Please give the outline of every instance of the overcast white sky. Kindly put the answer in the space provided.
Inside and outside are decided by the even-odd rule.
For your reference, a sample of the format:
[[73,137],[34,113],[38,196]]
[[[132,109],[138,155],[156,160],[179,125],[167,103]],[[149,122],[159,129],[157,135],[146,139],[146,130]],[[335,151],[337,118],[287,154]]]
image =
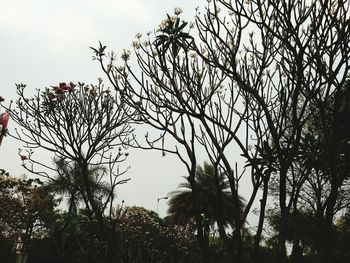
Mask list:
[[[89,46],[97,46],[99,40],[120,55],[123,48],[130,48],[136,33],[145,33],[156,28],[167,13],[172,14],[175,7],[181,7],[184,12],[181,16],[187,20],[193,20],[196,7],[205,8],[206,0],[95,0],[0,0],[0,96],[4,96],[7,102],[16,98],[15,83],[26,83],[28,91],[56,84],[60,82],[78,81],[96,84],[99,77],[104,77],[96,61],[92,61],[92,52]],[[143,206],[156,211],[158,198],[165,196],[176,188],[179,183],[183,181],[182,176],[186,176],[185,168],[176,157],[169,156],[161,157],[161,153],[138,151],[131,153],[125,166],[132,166],[126,176],[132,178],[127,184],[119,187],[117,194],[118,202],[125,200],[126,204]],[[6,136],[0,149],[0,167],[8,171],[13,176],[21,176],[25,171],[22,167],[17,151],[22,144]],[[159,210],[161,217],[166,214],[167,204],[163,199],[159,204]],[[14,129],[10,119],[9,130]],[[41,152],[43,159],[48,157]],[[198,163],[202,163],[205,159],[200,159]]]
[[[145,33],[157,27],[160,22],[168,13],[172,14],[175,7],[181,7],[184,12],[183,17],[187,19],[193,19],[196,5],[204,7],[206,0],[200,0],[82,0],[0,0],[0,96],[5,97],[7,102],[16,98],[15,89],[15,83],[25,83],[29,89],[43,88],[64,81],[81,81],[87,83],[97,83],[97,79],[103,75],[96,62],[92,61],[92,52],[88,46],[96,46],[99,40],[118,53],[124,48],[130,48],[136,32]],[[118,201],[124,200],[128,205],[138,205],[155,210],[157,206],[157,198],[164,196],[176,188],[186,170],[176,158],[169,156],[162,158],[160,153],[138,152],[130,155],[127,165],[132,166],[126,177],[133,178],[129,183],[120,187],[118,191]],[[25,172],[21,165],[17,152],[21,144],[6,136],[0,149],[0,168],[6,169],[12,176],[20,176]],[[159,211],[161,215],[165,215],[166,207],[166,201],[161,201],[159,205]],[[13,128],[13,124],[10,119],[9,129]]]

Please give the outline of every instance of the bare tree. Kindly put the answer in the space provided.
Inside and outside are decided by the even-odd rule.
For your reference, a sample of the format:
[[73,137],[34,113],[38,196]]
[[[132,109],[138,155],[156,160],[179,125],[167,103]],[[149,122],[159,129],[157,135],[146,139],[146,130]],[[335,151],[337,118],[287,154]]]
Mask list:
[[[235,88],[235,84],[220,70],[203,59],[193,38],[188,34],[187,24],[179,19],[180,10],[175,10],[175,17],[169,17],[163,21],[154,41],[149,34],[142,44],[141,35],[137,35],[133,44],[138,64],[143,71],[139,75],[137,70],[132,69],[128,61],[132,52],[124,50],[121,56],[122,60],[122,66],[117,65],[115,53],[111,53],[107,56],[104,51],[105,46],[94,49],[96,58],[100,63],[102,68],[117,91],[121,93],[122,99],[137,112],[136,120],[147,124],[161,131],[161,136],[152,139],[150,134],[146,133],[146,144],[139,143],[135,138],[134,146],[146,149],[155,149],[176,154],[186,166],[189,174],[188,180],[191,185],[194,200],[198,199],[195,181],[195,172],[198,152],[205,152],[214,166],[227,175],[235,206],[237,210],[234,220],[236,224],[233,230],[234,244],[228,239],[224,229],[218,222],[221,234],[229,251],[234,251],[233,256],[239,261],[242,254],[242,243],[241,230],[262,182],[264,166],[252,160],[256,157],[256,150],[250,150],[249,141],[252,131],[257,144],[267,135],[258,136],[250,119],[254,106],[246,102],[250,99]],[[253,188],[244,211],[240,211],[239,183],[244,173],[238,173],[236,162],[232,161],[232,151],[237,147],[241,150],[243,155],[250,160],[255,172],[252,172],[251,181]],[[197,210],[196,220],[198,241],[203,253],[203,260],[210,262],[210,253],[208,245],[203,235],[203,228],[202,217]],[[247,105],[242,107],[236,106],[243,102]],[[175,146],[171,146],[171,141],[175,141]],[[258,134],[263,129],[257,129]]]
[[[214,67],[218,68],[231,79],[242,93],[249,94],[250,101],[254,101],[261,109],[260,117],[260,125],[269,135],[269,143],[274,151],[279,179],[279,203],[281,214],[279,233],[279,239],[278,258],[279,262],[285,262],[286,223],[289,212],[287,186],[288,173],[292,172],[294,159],[299,151],[303,128],[310,115],[308,109],[311,104],[316,104],[321,111],[326,109],[326,102],[333,96],[339,97],[343,85],[349,70],[349,1],[343,1],[268,1],[229,1],[220,0],[211,2],[203,19],[197,20],[200,37],[206,45],[208,53],[201,56]],[[325,232],[327,243],[330,239],[330,230],[333,218],[333,210],[338,190],[343,181],[336,170],[336,151],[338,143],[339,134],[333,132],[329,144],[332,158],[331,163],[333,168],[332,191],[325,214],[326,220]],[[330,255],[323,255],[324,262],[332,261]],[[323,117],[323,126],[327,126],[327,121]],[[329,246],[323,252],[330,254]],[[338,105],[334,108],[334,112],[339,111]],[[289,196],[292,200],[295,196]]]
[[[138,123],[147,124],[154,129],[160,131],[159,137],[148,132],[145,135],[145,142],[141,142],[135,135],[132,142],[133,146],[144,149],[153,149],[161,151],[163,156],[169,153],[177,155],[185,166],[189,175],[187,178],[192,188],[198,242],[202,252],[204,261],[210,262],[209,245],[205,238],[203,224],[203,219],[198,208],[196,207],[198,196],[195,180],[195,176],[197,165],[198,144],[196,142],[196,137],[198,125],[189,112],[181,106],[185,99],[194,100],[189,95],[183,94],[184,98],[178,96],[180,91],[171,89],[174,84],[178,88],[177,81],[183,81],[175,76],[176,67],[175,63],[170,63],[169,67],[175,68],[166,70],[164,74],[161,71],[168,67],[160,56],[161,61],[152,60],[156,51],[150,41],[150,35],[143,45],[140,42],[141,35],[138,35],[134,43],[135,50],[137,55],[139,64],[144,73],[139,77],[131,69],[127,62],[130,55],[130,51],[124,50],[121,57],[123,65],[119,67],[115,65],[116,56],[112,51],[109,55],[109,61],[105,62],[106,56],[104,52],[105,46],[100,45],[99,49],[94,49],[96,57],[101,64],[102,68],[115,88],[121,95],[122,100],[136,111],[133,120]],[[135,85],[130,82],[130,77],[137,81]],[[174,62],[173,55],[169,58]],[[191,101],[185,102],[189,106]],[[150,80],[144,78],[145,74]],[[170,142],[175,142],[175,146]]]
[[[256,259],[264,220],[270,177],[275,174],[278,178],[278,195],[281,218],[279,225],[277,256],[278,262],[286,262],[287,220],[291,209],[297,202],[305,177],[297,177],[295,160],[299,155],[301,141],[313,109],[318,109],[322,118],[321,123],[325,128],[329,122],[325,116],[328,110],[327,101],[334,97],[335,105],[332,109],[334,116],[332,123],[333,131],[327,136],[332,175],[331,188],[325,211],[324,227],[326,240],[330,240],[334,208],[339,189],[344,182],[344,176],[340,175],[337,163],[340,139],[344,140],[340,133],[346,110],[340,105],[347,105],[347,100],[340,98],[347,92],[342,91],[349,69],[349,1],[278,1],[242,0],[234,1],[214,0],[209,2],[203,15],[198,12],[192,38],[184,23],[179,19],[180,9],[175,10],[176,17],[169,17],[162,22],[154,40],[148,35],[143,43],[139,34],[133,44],[137,60],[142,71],[140,75],[128,63],[131,52],[124,50],[121,56],[124,61],[121,67],[116,66],[114,53],[107,62],[103,46],[95,50],[96,57],[115,88],[120,92],[125,102],[137,111],[140,119],[163,132],[159,138],[152,140],[147,137],[147,148],[163,149],[167,138],[172,138],[186,149],[187,157],[176,147],[168,152],[176,153],[189,169],[189,181],[193,181],[197,150],[203,148],[213,164],[227,173],[234,199],[238,203],[238,189],[241,176],[236,174],[229,150],[238,147],[252,169],[251,180],[253,188],[245,210],[235,218],[234,240],[235,258],[239,261],[241,257],[241,243],[240,230],[260,187],[263,188],[258,229],[255,237]],[[329,249],[324,249],[322,258],[325,262],[331,260]],[[290,174],[294,179],[289,182]]]

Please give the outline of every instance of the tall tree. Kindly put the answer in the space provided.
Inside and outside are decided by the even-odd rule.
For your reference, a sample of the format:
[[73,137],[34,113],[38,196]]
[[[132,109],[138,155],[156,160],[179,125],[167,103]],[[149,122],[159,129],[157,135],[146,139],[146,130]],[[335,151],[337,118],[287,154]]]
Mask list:
[[[255,240],[256,248],[259,244],[271,175],[278,176],[278,197],[280,216],[277,262],[287,262],[286,248],[287,222],[294,196],[288,193],[288,176],[294,171],[294,161],[298,156],[305,126],[315,108],[324,116],[328,109],[327,102],[334,96],[335,102],[333,123],[334,131],[327,136],[332,178],[331,196],[328,200],[324,225],[325,241],[330,239],[335,201],[340,187],[344,182],[337,167],[338,148],[342,115],[342,89],[349,71],[349,15],[349,1],[318,0],[311,3],[305,0],[277,1],[242,0],[234,1],[214,0],[209,2],[204,14],[197,14],[193,36],[179,17],[180,10],[175,10],[175,17],[170,16],[162,22],[154,40],[148,35],[143,43],[139,34],[133,44],[137,61],[143,72],[140,76],[128,63],[131,52],[122,52],[122,67],[118,67],[115,56],[106,60],[103,46],[95,50],[96,57],[113,85],[146,122],[161,130],[192,153],[198,152],[198,144],[203,147],[212,163],[226,171],[234,202],[238,205],[240,175],[233,172],[230,150],[238,147],[252,169],[251,179],[252,189],[244,211],[235,217],[236,261],[241,262],[242,239],[240,230],[260,187],[263,186],[259,225]],[[195,190],[195,154],[189,154],[187,165],[191,167],[189,181]],[[323,261],[331,261],[330,249],[323,249]],[[181,160],[182,156],[176,147],[174,151]],[[327,119],[323,117],[322,126],[326,127]],[[195,136],[185,136],[185,130]],[[157,142],[164,142],[165,137],[161,137]],[[253,151],[248,145],[253,144]]]
[[[274,149],[274,156],[279,178],[279,202],[281,217],[279,231],[279,248],[278,257],[279,262],[286,262],[285,244],[288,214],[289,214],[287,187],[288,174],[292,172],[294,159],[298,154],[304,126],[309,117],[311,105],[316,105],[321,111],[326,109],[327,102],[334,95],[339,98],[349,70],[349,39],[350,35],[349,22],[349,1],[315,1],[311,3],[304,1],[223,1],[217,0],[210,3],[204,19],[197,20],[200,35],[207,50],[202,56],[212,66],[220,69],[235,82],[240,92],[249,96],[250,102],[262,111],[259,120],[259,125],[269,136],[270,148]],[[336,196],[342,181],[335,170],[337,141],[340,135],[334,132],[329,142],[329,151],[334,151],[329,155],[333,157],[332,194],[327,207],[327,222],[325,232],[327,236],[324,240],[330,240],[330,230]],[[324,255],[322,260],[331,262],[333,257]],[[329,246],[323,253],[330,254]],[[334,123],[340,123],[334,117]],[[326,120],[322,122],[325,127]],[[226,11],[230,14],[228,18]]]
[[[298,154],[293,162],[293,166],[287,176],[288,181],[287,186],[287,195],[289,198],[288,206],[290,211],[289,224],[294,231],[294,236],[289,227],[289,239],[292,235],[293,246],[298,250],[302,249],[299,247],[300,240],[305,239],[300,227],[299,222],[305,218],[313,223],[313,237],[307,236],[314,240],[313,249],[317,252],[318,262],[324,261],[325,246],[332,246],[329,238],[326,245],[322,236],[326,235],[325,230],[325,226],[327,219],[327,209],[332,208],[332,217],[336,218],[348,208],[350,204],[349,185],[349,159],[348,161],[349,148],[348,144],[350,133],[345,116],[349,116],[347,112],[348,111],[346,91],[349,87],[347,81],[342,89],[343,100],[342,103],[344,112],[340,114],[336,109],[336,93],[329,97],[329,101],[324,105],[325,109],[321,110],[315,105],[311,106],[310,116],[302,132],[302,137]],[[336,163],[336,176],[341,182],[337,189],[333,187],[335,182],[332,178],[332,158],[330,150],[336,149],[337,160]],[[278,197],[278,178],[275,178],[270,188],[272,197]],[[331,231],[331,237],[336,233],[333,219],[329,231]],[[337,137],[334,145],[330,146],[330,140],[335,140],[334,136]],[[330,203],[330,198],[335,198],[335,204]],[[334,254],[332,251],[328,258],[333,258]],[[340,118],[340,122],[335,120],[333,118]],[[297,259],[292,262],[300,262]]]
[[[253,133],[258,145],[267,135],[258,136],[248,123],[251,112],[250,104],[246,103],[244,108],[236,106],[245,101],[248,97],[241,98],[240,93],[235,92],[234,83],[224,74],[201,58],[193,47],[195,39],[188,34],[192,27],[187,28],[187,23],[180,20],[181,9],[175,9],[175,16],[169,16],[162,22],[154,40],[148,35],[143,43],[141,34],[137,35],[133,43],[137,61],[143,71],[140,76],[138,71],[133,69],[129,62],[131,51],[124,50],[121,56],[122,60],[122,66],[118,66],[117,58],[113,52],[108,58],[104,51],[106,47],[102,45],[94,50],[96,58],[116,90],[121,92],[123,100],[138,112],[136,121],[141,121],[162,132],[159,137],[147,132],[144,144],[139,141],[133,145],[145,149],[156,149],[175,154],[185,165],[189,175],[187,181],[191,184],[193,199],[200,198],[195,179],[198,152],[204,152],[217,169],[223,171],[228,180],[233,199],[234,206],[239,207],[239,185],[244,172],[238,173],[230,152],[238,146],[242,153],[247,159],[252,160],[255,155],[255,150],[249,150],[249,140]],[[253,190],[250,194],[244,210],[239,213],[235,214],[235,229],[234,233],[235,245],[232,249],[239,262],[242,250],[242,241],[241,230],[257,194],[264,176],[262,164],[252,163],[254,176],[250,177]],[[208,248],[204,239],[203,227],[200,209],[195,207],[198,202],[194,202],[196,216],[197,236],[203,255],[203,260],[210,262],[210,258],[207,254]],[[243,138],[237,135],[244,133]]]

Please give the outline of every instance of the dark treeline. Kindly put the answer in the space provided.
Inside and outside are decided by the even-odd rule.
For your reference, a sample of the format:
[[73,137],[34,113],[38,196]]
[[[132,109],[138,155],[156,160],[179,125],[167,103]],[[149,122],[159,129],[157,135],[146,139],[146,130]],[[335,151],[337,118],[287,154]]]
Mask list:
[[[13,181],[4,173],[2,191],[4,206],[12,207],[15,201],[23,207],[13,212],[14,216],[30,215],[31,220],[17,226],[6,223],[2,229],[4,250],[21,228],[26,253],[35,248],[35,242],[45,242],[61,261],[69,254],[72,260],[88,260],[95,262],[308,262],[326,263],[349,261],[350,201],[349,197],[350,153],[350,58],[350,1],[269,1],[241,0],[235,1],[211,0],[203,11],[199,8],[193,22],[182,21],[180,7],[162,22],[154,33],[137,34],[133,43],[133,52],[125,49],[119,57],[100,43],[92,52],[108,80],[108,89],[101,79],[97,85],[66,83],[39,91],[30,99],[25,94],[27,87],[22,84],[17,86],[18,99],[6,108],[23,132],[8,132],[11,136],[23,142],[25,147],[19,151],[25,169],[46,179],[44,184],[40,181]],[[121,176],[128,170],[120,170],[130,148],[134,148],[176,155],[187,171],[182,186],[169,197],[169,216],[164,219],[142,208],[127,208],[115,205],[115,190],[128,180]],[[54,154],[54,166],[35,159],[34,151],[36,147]],[[68,211],[64,212],[55,208],[63,196],[69,200]],[[246,218],[255,212],[258,224],[250,225]],[[67,240],[76,246],[70,253],[64,249]],[[46,195],[40,206],[32,199]],[[147,127],[144,138],[134,135]],[[250,192],[242,192],[242,184],[249,185]],[[19,200],[19,196],[27,196],[29,203]],[[27,184],[25,192],[18,184]],[[209,160],[202,167],[202,159]]]

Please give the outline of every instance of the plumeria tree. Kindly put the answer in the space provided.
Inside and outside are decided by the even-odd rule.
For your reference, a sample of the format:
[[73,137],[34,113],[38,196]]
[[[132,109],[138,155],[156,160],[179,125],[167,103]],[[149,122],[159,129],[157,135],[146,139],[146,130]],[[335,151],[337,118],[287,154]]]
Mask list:
[[[223,71],[235,84],[240,93],[248,95],[250,102],[257,111],[252,111],[257,124],[268,137],[266,148],[272,149],[259,158],[267,161],[271,159],[279,177],[278,194],[281,219],[279,223],[278,262],[286,262],[285,244],[288,214],[290,210],[289,202],[297,196],[289,196],[287,187],[288,176],[293,170],[294,160],[298,155],[305,125],[310,117],[310,113],[319,110],[323,131],[327,132],[327,125],[332,124],[332,131],[327,134],[327,150],[330,154],[329,167],[332,180],[331,190],[324,213],[324,221],[323,232],[327,241],[323,245],[321,261],[332,262],[331,249],[329,243],[336,200],[344,178],[338,168],[340,139],[342,120],[341,99],[349,70],[349,2],[345,1],[242,1],[210,1],[206,15],[197,21],[200,36],[207,51],[202,56],[209,64]],[[330,124],[326,116],[331,111],[334,117]],[[335,103],[334,107],[327,104],[334,99]]]
[[[8,134],[23,143],[23,148],[18,151],[25,169],[49,180],[55,181],[54,173],[61,171],[57,167],[36,156],[36,149],[44,150],[58,160],[62,160],[66,167],[75,166],[75,174],[65,174],[64,176],[78,177],[81,184],[81,193],[91,221],[96,220],[100,231],[107,244],[107,261],[112,260],[116,241],[116,235],[112,221],[114,195],[117,185],[124,183],[128,180],[119,178],[127,169],[120,169],[118,164],[126,159],[128,154],[125,150],[123,142],[130,134],[131,128],[128,122],[132,113],[127,105],[123,103],[115,92],[105,88],[100,79],[98,85],[89,85],[82,83],[64,83],[41,90],[37,90],[33,96],[29,97],[25,94],[28,89],[24,84],[17,85],[18,99],[6,109],[11,113],[13,121],[20,126]],[[109,194],[97,195],[94,187],[96,183],[108,184]],[[102,166],[106,167],[94,175],[93,186],[89,170]],[[66,182],[74,182],[77,178],[71,179]],[[104,219],[107,215],[109,220]]]
[[[158,81],[158,76],[153,86],[153,80],[147,81],[135,75],[136,73],[132,72],[128,63],[131,54],[130,51],[124,50],[121,55],[123,65],[119,67],[116,60],[117,58],[114,52],[107,54],[105,50],[106,46],[101,45],[94,50],[96,59],[101,62],[101,65],[115,88],[120,93],[123,100],[135,110],[134,121],[143,123],[148,125],[153,129],[161,131],[159,136],[148,132],[145,135],[145,143],[134,137],[134,147],[151,150],[157,150],[161,151],[163,156],[169,153],[177,155],[179,159],[183,162],[188,172],[188,180],[191,185],[194,199],[198,198],[194,177],[196,172],[198,148],[196,144],[196,136],[198,132],[197,124],[186,110],[182,110],[181,102],[176,95],[180,91],[171,92],[170,86],[166,90],[160,88]],[[141,43],[141,34],[137,34],[134,44],[135,49],[138,53],[140,66],[144,68],[147,76],[152,75],[151,69],[161,73],[160,70],[168,68],[164,65],[160,68],[152,59],[153,52],[157,52],[151,44],[150,34],[142,45]],[[203,224],[199,210],[195,209],[196,213],[197,236],[199,244],[203,253],[203,260],[210,260],[208,254],[208,247],[204,241]],[[169,17],[163,24],[168,27],[169,33],[164,32],[164,42],[173,32],[176,34],[184,28],[185,24],[181,23],[178,17]],[[176,47],[172,47],[165,51],[174,52],[170,57],[172,61],[172,65],[176,67],[174,57],[180,50]],[[132,76],[140,85],[139,87],[133,86],[129,81],[129,76]],[[167,56],[167,53],[162,52],[163,56]],[[170,141],[174,141],[176,145],[171,144]],[[168,81],[170,85],[170,78],[163,81]],[[108,61],[104,64],[105,60],[108,56]],[[163,40],[159,39],[161,44]]]
[[[235,217],[235,239],[236,261],[241,261],[243,223],[261,187],[261,197],[258,230],[255,237],[255,260],[257,260],[259,244],[264,222],[266,205],[271,176],[278,177],[278,201],[280,214],[278,242],[276,259],[280,262],[287,262],[286,249],[287,221],[293,200],[298,198],[299,191],[288,192],[289,176],[293,171],[298,156],[307,122],[317,107],[325,132],[328,124],[326,116],[330,110],[335,115],[332,121],[333,131],[327,135],[332,187],[324,214],[323,232],[330,239],[336,199],[344,179],[338,168],[338,153],[344,109],[343,89],[349,69],[349,2],[315,1],[311,3],[307,1],[234,1],[214,0],[209,2],[204,14],[198,12],[194,25],[190,25],[180,19],[181,10],[176,8],[174,17],[169,16],[161,24],[154,37],[149,34],[144,39],[139,33],[133,43],[135,56],[142,71],[140,75],[129,63],[131,52],[124,50],[121,56],[123,60],[119,65],[114,54],[106,55],[104,46],[95,49],[96,57],[115,88],[120,92],[127,103],[137,111],[139,119],[162,131],[161,137],[151,139],[147,133],[148,148],[164,150],[169,138],[174,139],[178,145],[168,152],[177,153],[187,166],[194,199],[199,197],[194,180],[198,149],[204,149],[212,164],[226,172],[235,205],[239,206],[239,182],[244,174],[238,173],[231,159],[230,149],[239,149],[252,171],[250,177],[252,188],[245,210]],[[200,218],[197,213],[198,238],[205,259],[207,248],[203,242]],[[321,257],[324,262],[332,260],[331,251],[325,242]],[[328,102],[334,100],[335,106],[330,109]],[[300,188],[298,179],[292,189]],[[179,148],[184,147],[185,156]]]
[[[137,70],[133,69],[129,61],[131,53],[125,50],[121,53],[122,65],[118,66],[117,58],[114,52],[107,54],[105,46],[101,45],[94,50],[96,58],[116,90],[120,92],[123,99],[137,112],[136,119],[160,131],[160,137],[146,132],[144,144],[136,139],[133,146],[145,149],[156,149],[166,153],[174,153],[185,165],[188,172],[187,179],[191,187],[198,241],[202,251],[204,261],[211,261],[208,244],[205,240],[204,222],[198,205],[199,191],[195,181],[195,176],[198,163],[197,157],[200,152],[205,152],[208,158],[218,172],[225,174],[228,180],[234,206],[239,212],[235,214],[234,244],[232,249],[236,252],[236,258],[240,257],[242,245],[241,231],[246,217],[250,210],[262,180],[262,169],[260,164],[253,164],[257,176],[252,176],[251,181],[253,189],[244,211],[240,211],[239,184],[244,171],[239,173],[235,162],[231,160],[230,151],[237,147],[243,151],[243,155],[249,159],[253,159],[254,153],[249,152],[248,138],[252,136],[252,129],[247,123],[250,112],[248,107],[238,107],[246,98],[242,97],[231,88],[233,84],[231,80],[204,60],[196,51],[196,45],[190,32],[194,25],[190,25],[180,19],[181,9],[176,8],[173,16],[169,16],[162,22],[157,31],[154,40],[149,33],[143,42],[141,34],[137,34],[133,45],[138,63],[143,72],[140,76]],[[243,132],[242,139],[237,135]],[[223,210],[219,214],[224,215]]]

